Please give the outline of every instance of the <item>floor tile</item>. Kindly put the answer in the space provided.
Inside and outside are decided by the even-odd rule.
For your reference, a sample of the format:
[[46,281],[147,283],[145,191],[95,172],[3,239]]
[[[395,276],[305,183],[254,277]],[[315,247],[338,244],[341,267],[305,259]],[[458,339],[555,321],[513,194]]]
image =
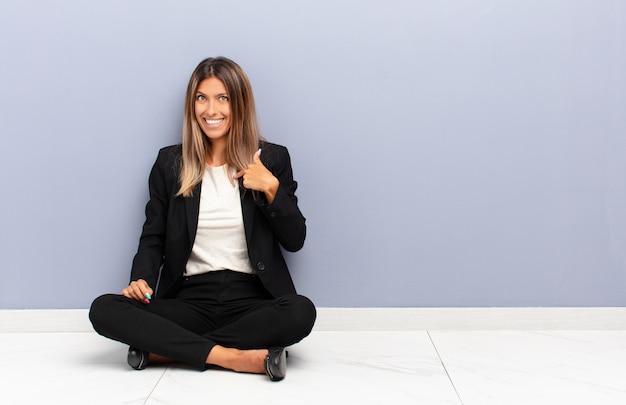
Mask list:
[[220,370],[210,370],[200,372],[184,368],[170,367],[146,404],[166,404],[199,403],[208,399],[215,403],[241,404],[246,403],[285,405],[302,404],[460,404],[426,332],[315,332],[302,342],[289,349],[288,374],[284,381],[272,383],[263,375],[246,375]]
[[583,404],[622,405],[626,403],[626,331],[487,331],[453,331],[439,332],[431,331],[430,334],[464,405],[567,404]]
[[0,338],[0,379],[2,387],[0,391],[0,404],[12,405],[53,404],[71,405],[76,404],[143,404],[163,375],[164,369],[156,369],[137,372],[129,368],[126,363],[124,346],[91,333],[1,333]]

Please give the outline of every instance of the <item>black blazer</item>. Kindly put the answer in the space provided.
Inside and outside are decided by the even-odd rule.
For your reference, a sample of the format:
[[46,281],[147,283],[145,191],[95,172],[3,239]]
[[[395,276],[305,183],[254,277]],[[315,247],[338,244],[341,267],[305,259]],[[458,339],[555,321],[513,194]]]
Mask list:
[[[182,157],[182,145],[175,145],[161,149],[149,176],[149,187],[150,199],[145,208],[146,217],[137,252],[133,260],[131,281],[143,279],[154,289],[157,298],[176,296],[194,242],[198,221],[201,186],[197,185],[191,197],[175,196],[179,188],[179,170]],[[251,190],[245,190],[240,182],[243,216],[249,259],[266,289],[274,297],[296,293],[295,288],[279,246],[288,251],[298,251],[303,245],[306,234],[305,219],[299,209],[295,192],[298,184],[293,179],[289,153],[284,146],[262,142],[261,162],[278,178],[280,184],[272,204],[268,204],[263,193],[257,193],[256,200]]]

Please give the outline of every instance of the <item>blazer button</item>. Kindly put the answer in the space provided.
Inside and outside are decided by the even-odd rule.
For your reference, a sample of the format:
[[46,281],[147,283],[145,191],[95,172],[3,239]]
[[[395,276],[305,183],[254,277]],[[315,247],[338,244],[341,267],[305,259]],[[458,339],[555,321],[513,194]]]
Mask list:
[[265,264],[262,262],[258,262],[256,266],[259,271],[261,271],[265,270]]
[[271,212],[270,215],[271,219],[272,218],[276,217],[276,212]]

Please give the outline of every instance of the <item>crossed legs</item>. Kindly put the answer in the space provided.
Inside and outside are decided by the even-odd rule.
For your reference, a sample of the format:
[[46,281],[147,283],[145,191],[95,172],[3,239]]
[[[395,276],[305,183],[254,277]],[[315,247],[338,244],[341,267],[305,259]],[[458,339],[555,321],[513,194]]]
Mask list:
[[276,346],[285,347],[296,343],[308,335],[313,327],[316,315],[315,307],[308,298],[298,295],[290,295],[277,298],[269,297],[256,278],[248,278],[226,272],[216,281],[218,275],[188,280],[184,283],[180,293],[175,299],[156,299],[147,305],[120,295],[108,294],[97,298],[91,306],[90,319],[95,330],[102,335],[163,357],[190,364],[203,370],[209,364],[241,372],[264,373],[263,362],[268,352],[268,348]]

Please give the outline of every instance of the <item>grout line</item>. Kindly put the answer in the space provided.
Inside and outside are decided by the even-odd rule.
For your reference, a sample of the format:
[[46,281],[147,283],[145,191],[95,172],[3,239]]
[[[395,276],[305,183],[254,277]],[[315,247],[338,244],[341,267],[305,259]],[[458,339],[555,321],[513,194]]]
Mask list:
[[154,392],[160,382],[169,368],[170,367],[166,367],[156,383],[146,398],[146,399],[143,404],[144,405],[149,401],[151,396]]
[[454,390],[456,395],[459,400],[461,405],[464,405],[463,401],[447,369],[439,352],[429,331],[426,331],[427,334],[435,351],[446,374]]

